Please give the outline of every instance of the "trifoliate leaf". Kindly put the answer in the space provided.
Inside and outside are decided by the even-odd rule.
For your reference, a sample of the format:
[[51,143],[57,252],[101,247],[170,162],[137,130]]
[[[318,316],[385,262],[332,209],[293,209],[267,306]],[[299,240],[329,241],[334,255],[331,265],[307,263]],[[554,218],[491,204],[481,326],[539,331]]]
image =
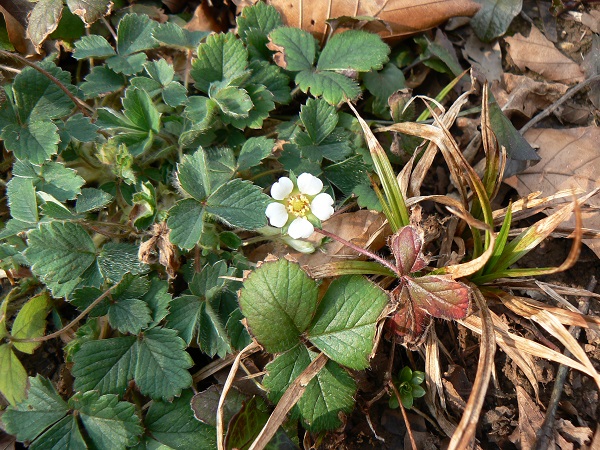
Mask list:
[[369,356],[372,351],[378,319],[389,299],[385,292],[362,276],[356,275],[343,277],[334,280],[320,302],[313,322],[308,332],[308,337],[311,342],[333,360],[348,367],[359,370],[369,366]]
[[345,32],[333,35],[327,43],[318,59],[317,69],[322,70],[352,70],[360,72],[368,72],[372,70],[378,70],[382,68],[384,63],[387,62],[390,49],[381,39],[379,35],[360,30],[350,30]]
[[174,449],[210,449],[216,447],[216,435],[215,428],[205,424],[195,419],[190,404],[193,393],[189,390],[185,390],[180,397],[175,399],[171,402],[153,401],[145,416],[144,425],[150,434],[161,443]]
[[26,400],[14,406],[9,406],[2,416],[2,420],[7,432],[16,436],[19,441],[32,441],[37,437],[45,430],[66,415],[68,411],[68,406],[57,393],[50,381],[39,375],[38,376],[29,378],[30,389]]
[[269,34],[270,43],[266,46],[275,52],[274,59],[277,65],[286,70],[293,72],[311,70],[315,61],[317,46],[317,40],[308,32],[297,28],[283,27],[278,27]]
[[251,273],[244,283],[239,299],[241,310],[246,317],[251,332],[266,350],[273,353],[289,350],[299,342],[300,336],[308,327],[317,305],[317,284],[296,264],[282,259],[277,261],[265,263]]
[[124,56],[130,55],[137,52],[157,47],[159,43],[151,36],[158,23],[151,20],[147,15],[131,14],[126,14],[119,22],[117,33],[117,51],[119,55]]
[[314,144],[320,144],[335,128],[338,122],[338,116],[335,107],[320,99],[308,99],[306,104],[301,107],[300,118],[309,136]]
[[40,0],[31,11],[28,22],[27,30],[27,34],[38,51],[41,44],[57,27],[61,17],[63,8],[62,0]]
[[265,61],[254,60],[250,63],[249,67],[252,73],[247,82],[248,85],[252,84],[265,86],[267,90],[273,94],[273,100],[278,103],[282,104],[286,104],[291,101],[290,88],[290,78],[282,72],[278,67]]
[[266,225],[265,211],[267,206],[270,202],[270,197],[263,193],[261,188],[249,182],[238,179],[234,179],[220,187],[207,199],[206,206],[206,212],[214,215],[232,227],[239,227],[247,229],[255,229]]
[[160,125],[160,115],[148,93],[140,89],[134,88],[130,88],[126,90],[125,96],[122,101],[124,109],[124,115],[138,128],[145,131],[149,131],[158,132]]
[[237,163],[239,171],[247,170],[258,165],[261,161],[272,153],[275,143],[275,139],[269,139],[263,136],[258,137],[251,137],[244,143],[240,152]]
[[[354,395],[356,391],[356,384],[353,378],[337,364],[332,361],[328,361],[324,368],[309,382],[303,395],[292,410],[292,417],[300,416],[309,429],[316,432],[336,428],[341,426],[340,413],[347,413],[351,411],[354,405]],[[279,356],[265,367],[268,373],[262,382],[269,391],[269,398],[275,402],[279,401],[288,387],[310,363],[318,354],[309,350],[303,345],[298,345]]]
[[31,179],[16,177],[15,175],[7,185],[7,190],[8,202],[10,209],[12,218],[21,221],[34,224],[38,222],[39,218],[38,213],[35,189]]
[[74,395],[69,401],[70,406],[75,408],[89,438],[97,448],[123,449],[136,444],[143,431],[139,418],[132,403],[120,401],[116,395],[100,395],[93,391]]
[[93,241],[81,225],[69,222],[49,222],[51,223],[40,224],[39,228],[28,232],[28,247],[25,253],[26,257],[31,263],[33,273],[46,283],[55,296],[68,295],[75,286],[78,280],[95,261],[96,257],[96,249]]
[[115,72],[128,76],[136,74],[142,71],[143,67],[147,60],[147,56],[144,52],[126,56],[117,55],[110,58],[106,61],[106,66]]
[[84,93],[86,99],[93,98],[119,90],[125,85],[126,80],[123,74],[116,73],[104,65],[93,67],[90,72],[85,78],[85,81],[80,85],[81,89]]
[[60,139],[56,125],[49,121],[37,121],[29,123],[26,127],[14,124],[9,125],[3,129],[0,137],[4,142],[6,149],[13,152],[18,159],[27,160],[38,165],[48,159],[58,151],[58,143]]
[[209,90],[211,99],[215,101],[224,114],[235,119],[238,118],[248,117],[248,113],[253,106],[253,104],[246,90],[231,86],[217,90],[215,93],[214,84]]
[[388,98],[396,91],[405,88],[405,78],[403,72],[394,64],[388,62],[380,72],[372,71],[368,72],[363,75],[363,82],[368,91],[373,95],[383,100],[387,103]]
[[273,110],[275,107],[273,94],[261,85],[249,85],[246,89],[254,106],[249,112],[248,117],[233,118],[225,116],[224,121],[231,123],[235,127],[241,130],[245,128],[260,129],[262,126],[265,119],[269,116],[269,112]]
[[73,57],[78,60],[90,58],[104,58],[116,55],[116,53],[112,46],[104,37],[97,35],[87,35],[89,36],[84,36],[79,40],[74,43],[75,48],[73,53]]
[[184,50],[196,49],[203,38],[209,35],[209,32],[203,31],[190,31],[183,28],[172,22],[165,22],[167,23],[160,24],[155,28],[152,34],[154,38],[164,45]]
[[78,197],[75,206],[75,211],[78,213],[82,213],[89,212],[101,209],[110,203],[114,197],[108,193],[100,189],[92,188],[84,188]]
[[[50,306],[50,295],[46,292],[33,297],[21,308],[14,321],[11,333],[12,337],[20,339],[31,339],[40,337],[44,335],[46,324],[46,317],[48,314]],[[18,350],[25,353],[32,354],[36,348],[40,346],[42,342],[14,342],[13,346]]]
[[166,223],[171,230],[169,237],[172,243],[184,249],[191,249],[198,243],[202,234],[204,226],[204,209],[201,203],[193,199],[184,199],[175,204],[169,211],[169,217]]
[[[0,344],[0,392],[12,406],[21,402],[26,398],[27,380],[27,372],[8,344]],[[10,425],[6,419],[6,412],[2,419],[8,431]]]
[[353,80],[339,73],[323,71],[311,71],[308,70],[297,73],[295,80],[302,91],[307,93],[309,92],[316,97],[322,96],[329,103],[336,105],[347,99],[352,100],[359,96],[361,92],[359,85]]
[[198,58],[193,62],[190,74],[195,81],[197,87],[202,91],[207,93],[212,82],[221,82],[233,86],[239,86],[239,84],[247,74],[246,70],[248,63],[248,57],[247,52],[242,42],[232,33],[215,34],[208,37],[205,43],[200,44],[198,48]]
[[73,138],[81,142],[90,142],[95,141],[98,135],[97,132],[99,128],[96,124],[92,123],[90,118],[84,116],[80,113],[77,113],[69,118],[65,123],[65,131]]
[[113,3],[108,0],[67,0],[67,4],[71,12],[81,17],[82,20],[88,25],[90,25],[97,20],[106,15],[109,14]]

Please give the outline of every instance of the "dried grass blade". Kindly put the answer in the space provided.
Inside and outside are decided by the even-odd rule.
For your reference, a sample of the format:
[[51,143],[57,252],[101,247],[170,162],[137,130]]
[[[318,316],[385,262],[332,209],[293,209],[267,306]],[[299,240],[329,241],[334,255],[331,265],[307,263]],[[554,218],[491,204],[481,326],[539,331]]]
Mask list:
[[435,327],[431,327],[427,337],[425,349],[425,373],[427,389],[426,394],[433,405],[435,403],[436,393],[437,391],[437,398],[439,398],[442,408],[446,411],[446,404],[440,367],[441,363],[439,359],[439,342],[435,331]]
[[353,260],[349,261],[341,261],[324,264],[311,268],[307,268],[307,271],[312,278],[324,278],[343,275],[352,275],[356,274],[363,275],[379,275],[391,277],[396,277],[396,274],[384,266],[376,262],[370,261],[364,261]]

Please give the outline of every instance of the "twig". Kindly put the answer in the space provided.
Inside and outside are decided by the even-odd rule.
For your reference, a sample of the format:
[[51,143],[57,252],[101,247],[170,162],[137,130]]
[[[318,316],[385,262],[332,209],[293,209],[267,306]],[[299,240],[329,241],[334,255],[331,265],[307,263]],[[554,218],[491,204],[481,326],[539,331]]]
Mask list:
[[519,131],[522,136],[528,129],[529,129],[538,123],[543,119],[547,117],[557,109],[561,105],[567,100],[572,97],[577,93],[590,84],[596,81],[600,81],[600,73],[587,79],[583,81],[566,92],[561,98],[534,117],[522,127]]
[[413,450],[419,450],[414,439],[406,411],[402,403],[400,394],[397,389],[392,380],[387,383],[392,389],[394,393],[397,398],[407,429],[408,436]]
[[[543,424],[537,434],[537,440],[535,450],[544,450],[549,448],[553,433],[553,426],[558,406],[569,370],[568,366],[561,364],[558,369]],[[579,309],[582,314],[587,314],[590,306],[590,297],[581,297],[579,305]],[[573,325],[569,329],[570,334],[577,340],[582,328]],[[597,285],[597,280],[593,275],[587,287],[587,291],[593,291]],[[571,356],[569,351],[565,349],[565,356]]]
[[0,50],[0,55],[15,59],[39,72],[49,79],[59,87],[73,102],[81,112],[83,114],[88,117],[92,117],[94,109],[78,98],[72,93],[71,93],[63,83],[47,71],[19,55],[4,50]]

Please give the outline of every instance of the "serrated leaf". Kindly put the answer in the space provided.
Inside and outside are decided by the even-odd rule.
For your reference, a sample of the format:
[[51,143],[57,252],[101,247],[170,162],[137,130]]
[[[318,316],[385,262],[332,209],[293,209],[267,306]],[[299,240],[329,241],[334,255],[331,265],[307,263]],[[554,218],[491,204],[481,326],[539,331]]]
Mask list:
[[141,298],[150,307],[152,316],[151,319],[152,322],[147,327],[153,327],[163,320],[167,315],[169,311],[169,305],[172,300],[171,294],[168,293],[169,287],[168,282],[157,278],[152,278],[147,293]]
[[252,333],[265,349],[271,353],[289,350],[299,342],[300,336],[308,327],[317,305],[317,285],[298,265],[283,259],[273,262],[265,263],[251,273],[244,283],[239,299],[241,310],[247,319],[249,327]]
[[149,131],[158,132],[160,125],[160,114],[149,95],[145,91],[135,88],[130,88],[126,90],[125,96],[122,101],[124,109],[124,115],[138,128],[145,131]]
[[103,275],[109,280],[114,283],[118,283],[127,272],[133,275],[141,275],[149,272],[149,266],[141,262],[138,257],[138,246],[131,244],[110,242],[104,245],[98,256],[98,264]]
[[469,287],[462,283],[455,281],[448,277],[442,276],[427,275],[422,277],[414,278],[406,278],[407,289],[404,291],[414,305],[424,310],[433,317],[451,320],[464,319],[467,314],[470,301],[469,297],[470,293]]
[[366,89],[373,95],[383,100],[387,103],[388,98],[395,92],[401,89],[405,88],[405,78],[403,72],[394,64],[388,62],[381,71],[371,71],[364,74],[362,78]]
[[211,192],[211,183],[206,153],[204,149],[200,148],[191,155],[185,155],[177,166],[177,178],[181,188],[195,199],[199,201],[204,201]]
[[232,347],[239,350],[244,348],[251,343],[251,338],[242,322],[244,317],[240,309],[236,308],[231,314],[226,324],[227,333],[230,338],[230,342]]
[[39,437],[29,448],[33,450],[37,449],[52,450],[61,450],[65,449],[74,450],[86,450],[89,448],[85,441],[81,432],[79,424],[77,420],[74,416],[70,415],[63,418],[42,434]]
[[192,122],[191,130],[204,131],[209,129],[214,123],[215,117],[218,113],[218,106],[214,101],[206,97],[200,96],[190,96],[184,111],[184,115]]
[[167,221],[167,225],[171,230],[169,237],[172,243],[184,249],[191,249],[198,243],[202,234],[204,226],[204,208],[201,203],[193,199],[184,199],[175,204],[169,211],[169,217]]
[[98,135],[97,132],[99,128],[96,124],[92,123],[90,118],[84,116],[80,113],[77,113],[69,118],[65,123],[65,131],[73,138],[81,142],[90,142],[95,141]]
[[377,321],[389,299],[384,291],[360,275],[342,277],[333,281],[319,304],[314,321],[308,331],[308,339],[331,359],[348,367],[359,370],[369,366],[369,356],[373,349]]
[[[18,404],[26,398],[27,380],[27,372],[8,344],[0,344],[0,392],[8,402],[12,405]],[[3,421],[8,430],[11,425],[5,419],[7,412],[3,417]]]
[[163,101],[169,106],[174,108],[183,104],[188,100],[187,91],[184,86],[177,82],[172,82],[167,86],[163,89],[162,94]]
[[157,47],[158,42],[151,36],[157,24],[146,15],[134,14],[126,14],[119,22],[117,33],[117,51],[119,55],[124,56],[130,55],[139,51],[151,49]]
[[[21,308],[14,321],[12,327],[11,334],[13,338],[22,339],[31,339],[40,337],[44,335],[46,324],[46,317],[48,313],[50,305],[50,295],[46,292],[33,297]],[[36,348],[40,346],[42,342],[14,342],[13,345],[15,349],[25,353],[32,354]]]
[[283,104],[288,104],[291,100],[291,96],[290,81],[289,77],[285,74],[276,66],[265,61],[252,60],[249,67],[252,73],[247,82],[248,84],[263,85],[267,90],[273,94],[273,101]]
[[311,71],[308,70],[297,73],[295,80],[302,91],[306,93],[310,92],[313,96],[317,97],[322,96],[325,100],[331,104],[336,105],[347,99],[352,100],[359,96],[361,92],[360,88],[355,81],[339,73],[323,71]]
[[352,70],[360,72],[367,72],[373,70],[378,70],[382,68],[384,63],[387,62],[390,49],[381,39],[378,35],[359,30],[350,30],[343,33],[335,34],[330,38],[319,57],[317,65],[317,69],[322,70]]
[[160,24],[155,28],[152,34],[155,39],[167,46],[186,50],[195,49],[203,38],[209,35],[209,32],[205,31],[190,31],[181,27],[174,23],[170,22],[165,22],[167,23]]
[[110,13],[111,8],[113,4],[111,0],[67,0],[67,4],[72,13],[81,17],[82,20],[88,25],[90,25],[97,20]]
[[151,315],[151,311],[147,304],[142,300],[135,298],[121,300],[111,305],[109,309],[108,318],[110,325],[122,333],[130,333],[135,334],[139,333],[141,329],[146,327],[152,319]]
[[82,36],[81,39],[74,43],[75,48],[73,53],[73,57],[78,60],[90,58],[104,58],[116,55],[116,53],[112,46],[104,37],[97,35],[89,35],[87,36]]
[[240,152],[237,163],[239,171],[247,170],[258,165],[261,161],[272,153],[275,143],[275,139],[269,139],[263,136],[258,137],[252,137],[245,141]]
[[121,74],[117,73],[104,65],[100,65],[92,68],[89,74],[85,77],[85,81],[79,86],[85,95],[85,98],[88,99],[104,95],[121,89],[125,84],[125,77]]
[[[303,395],[292,410],[293,417],[299,415],[310,430],[316,432],[336,428],[341,426],[340,413],[347,413],[351,411],[354,405],[354,395],[356,391],[355,381],[339,365],[332,361],[328,361],[325,367],[309,382]],[[287,388],[318,354],[310,351],[304,345],[299,345],[280,355],[265,367],[268,373],[263,380],[263,384],[269,391],[269,397],[273,402],[278,402]]]
[[213,86],[211,86],[210,90],[211,99],[215,101],[223,113],[233,118],[239,118],[248,117],[248,113],[253,106],[253,104],[246,90],[232,86],[221,89],[213,93]]
[[58,151],[58,143],[60,140],[57,127],[51,121],[37,121],[29,123],[25,128],[15,124],[9,125],[3,129],[0,138],[4,140],[4,144],[7,150],[14,152],[17,158],[23,160],[27,160],[35,164],[41,164],[48,159]]
[[353,193],[357,196],[357,200],[359,207],[380,212],[382,212],[382,207],[380,202],[375,192],[369,183],[364,183],[354,186]]
[[275,7],[261,2],[249,7],[244,8],[241,15],[237,19],[238,33],[243,40],[249,30],[258,30],[264,34],[265,38],[265,44],[267,41],[266,36],[273,30],[283,24],[281,16]]
[[275,107],[273,94],[261,85],[249,85],[246,89],[249,96],[254,106],[249,112],[247,117],[234,118],[225,116],[224,121],[230,123],[235,127],[241,130],[245,129],[246,127],[254,129],[260,129],[263,125],[264,120],[269,116],[269,112],[273,110]]
[[182,393],[181,397],[175,399],[171,402],[154,401],[151,405],[146,414],[144,422],[146,428],[153,437],[163,444],[175,449],[210,449],[216,447],[216,435],[215,428],[195,420],[190,404],[192,393],[189,389]]
[[37,223],[39,219],[37,205],[35,190],[31,179],[17,177],[13,177],[7,185],[7,190],[8,202],[12,218],[29,223]]
[[488,42],[497,37],[501,36],[507,31],[508,27],[514,18],[521,12],[522,6],[522,0],[483,0],[481,8],[470,21],[471,26],[479,38],[484,42]]
[[71,292],[75,285],[73,285],[96,260],[96,251],[94,242],[81,225],[69,222],[53,222],[40,224],[39,228],[28,232],[28,246],[25,255],[32,265],[32,272],[46,283],[55,296],[58,290],[62,293],[61,286],[67,284],[67,294]]
[[75,395],[68,403],[77,409],[80,418],[85,428],[87,435],[97,448],[124,449],[137,443],[143,431],[140,420],[135,411],[135,406],[131,403],[118,400],[116,395],[100,395],[94,391]]
[[143,394],[156,398],[169,399],[180,394],[182,390],[189,387],[192,382],[192,378],[187,369],[193,366],[193,361],[185,349],[185,342],[178,336],[175,330],[155,328],[145,332],[138,344],[139,350],[135,373],[135,381]]
[[246,74],[246,70],[248,63],[248,57],[247,52],[241,41],[232,33],[214,34],[208,37],[205,43],[200,44],[198,48],[198,58],[193,62],[191,71],[190,73],[199,89],[204,92],[208,92],[211,83],[216,82],[224,82],[230,85],[235,86],[239,85],[239,80]]
[[39,375],[29,378],[30,388],[28,394],[27,399],[19,403],[15,406],[9,406],[2,416],[2,420],[7,432],[16,436],[19,441],[32,441],[46,429],[66,415],[68,411],[68,406],[57,393],[50,381]]
[[327,136],[333,132],[338,122],[338,115],[335,107],[320,99],[308,99],[305,105],[301,106],[300,118],[314,145],[322,142]]
[[410,225],[398,230],[391,238],[389,247],[396,260],[396,265],[401,275],[406,275],[420,271],[426,267],[428,262],[422,252],[424,240],[423,230],[414,226]]
[[[195,419],[203,423],[212,427],[216,427],[216,419],[219,400],[223,390],[222,385],[214,384],[208,388],[194,395],[190,403],[191,408],[194,413]],[[247,396],[239,391],[235,386],[232,386],[227,396],[223,405],[223,414],[224,422],[228,423],[231,419],[241,408],[243,404],[247,399]]]
[[275,52],[274,59],[277,65],[286,70],[293,72],[300,71],[311,70],[315,60],[317,48],[317,41],[311,34],[306,31],[297,28],[283,27],[278,27],[269,34],[270,43],[266,46]]
[[[358,184],[368,183],[368,171],[361,155],[357,155],[346,159],[338,163],[330,165],[324,168],[323,172],[330,183],[334,185],[346,195],[350,195]],[[326,147],[321,151],[325,150],[324,157],[330,160],[334,158],[329,154],[329,150],[337,150],[337,153],[343,154],[346,147],[342,145]],[[323,148],[321,146],[317,148]]]
[[62,0],[40,0],[31,11],[28,22],[27,31],[27,35],[38,50],[41,44],[58,26],[62,14],[63,6]]
[[263,193],[259,187],[249,182],[238,179],[234,179],[220,187],[206,200],[206,212],[214,215],[232,227],[239,227],[247,229],[255,229],[265,225],[266,221],[265,210],[270,201],[269,197]]
[[92,188],[84,188],[78,197],[75,206],[75,211],[78,213],[82,213],[89,212],[101,209],[110,203],[114,197],[108,193],[100,189]]
[[64,202],[68,200],[73,200],[79,195],[81,186],[85,185],[85,181],[74,169],[66,168],[63,164],[53,161],[48,161],[38,168],[34,168],[37,172],[37,178],[34,182],[38,191],[42,191],[51,195],[60,202]]
[[106,61],[106,66],[115,72],[128,76],[136,74],[142,71],[143,67],[147,60],[147,55],[144,53],[137,53],[127,56],[117,55],[110,58]]

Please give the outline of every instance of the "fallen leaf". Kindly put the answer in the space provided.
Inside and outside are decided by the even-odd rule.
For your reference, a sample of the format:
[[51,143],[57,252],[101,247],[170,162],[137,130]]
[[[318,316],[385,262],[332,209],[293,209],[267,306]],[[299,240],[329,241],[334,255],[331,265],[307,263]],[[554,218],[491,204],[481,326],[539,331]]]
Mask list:
[[536,27],[532,27],[531,31],[528,37],[518,34],[512,37],[506,37],[505,40],[509,44],[508,53],[518,68],[523,71],[526,68],[538,73],[548,80],[557,81],[568,83],[580,82],[584,79],[584,75],[579,65],[566,56],[561,53]]
[[366,23],[363,29],[377,33],[384,38],[389,38],[410,35],[435,27],[452,17],[473,15],[481,8],[477,2],[470,0],[361,0],[355,2],[349,2],[345,0],[331,0],[327,1],[311,0],[298,1],[290,0],[269,0],[268,3],[274,6],[282,15],[286,25],[304,29],[320,39],[327,35],[328,31],[327,20],[344,16],[357,17],[373,17],[380,20]]
[[484,43],[474,34],[472,34],[466,42],[462,51],[463,57],[472,65],[476,78],[482,77],[490,83],[501,79],[503,73],[502,64],[502,56],[498,40],[494,44]]
[[581,427],[574,426],[570,421],[562,419],[558,419],[557,424],[557,431],[561,433],[569,442],[575,443],[582,447],[590,444],[592,437],[593,433],[590,428],[585,426]]
[[[517,176],[504,181],[517,190],[520,196],[525,196],[536,191],[541,191],[543,196],[550,195],[562,189],[579,188],[586,192],[600,186],[600,177],[598,173],[598,162],[600,158],[600,149],[597,144],[600,140],[600,127],[582,127],[567,129],[532,129],[526,132],[524,137],[531,145],[539,147],[538,155],[542,158],[539,163]],[[600,214],[596,211],[589,212],[583,211],[583,227],[596,229],[600,228]],[[600,257],[600,241],[588,239],[583,241],[589,247]],[[596,196],[589,199],[587,203],[594,207],[600,207],[600,198]],[[574,218],[567,225],[574,226]]]
[[208,2],[204,1],[195,9],[192,19],[183,27],[189,31],[204,31],[225,32],[227,28],[215,20],[218,16]]
[[[536,404],[527,393],[525,389],[520,386],[516,386],[517,399],[519,410],[519,425],[511,437],[511,441],[515,443],[519,442],[521,450],[531,450],[535,448],[536,440],[536,432],[541,428],[544,418],[544,416]],[[555,443],[553,438],[549,443],[548,448],[555,448]]]
[[583,13],[581,17],[581,23],[586,26],[589,27],[592,32],[596,33],[600,33],[600,10],[590,10],[589,13]]
[[35,6],[30,15],[27,30],[27,35],[35,46],[39,54],[41,45],[50,34],[56,30],[62,16],[63,8],[62,0],[40,0]]
[[14,46],[15,50],[22,54],[29,54],[34,53],[28,49],[34,50],[30,42],[26,37],[25,27],[21,24],[17,17],[14,16],[12,9],[15,9],[16,4],[12,4],[13,8],[10,10],[5,9],[4,7],[0,6],[0,13],[3,15],[10,43]]

